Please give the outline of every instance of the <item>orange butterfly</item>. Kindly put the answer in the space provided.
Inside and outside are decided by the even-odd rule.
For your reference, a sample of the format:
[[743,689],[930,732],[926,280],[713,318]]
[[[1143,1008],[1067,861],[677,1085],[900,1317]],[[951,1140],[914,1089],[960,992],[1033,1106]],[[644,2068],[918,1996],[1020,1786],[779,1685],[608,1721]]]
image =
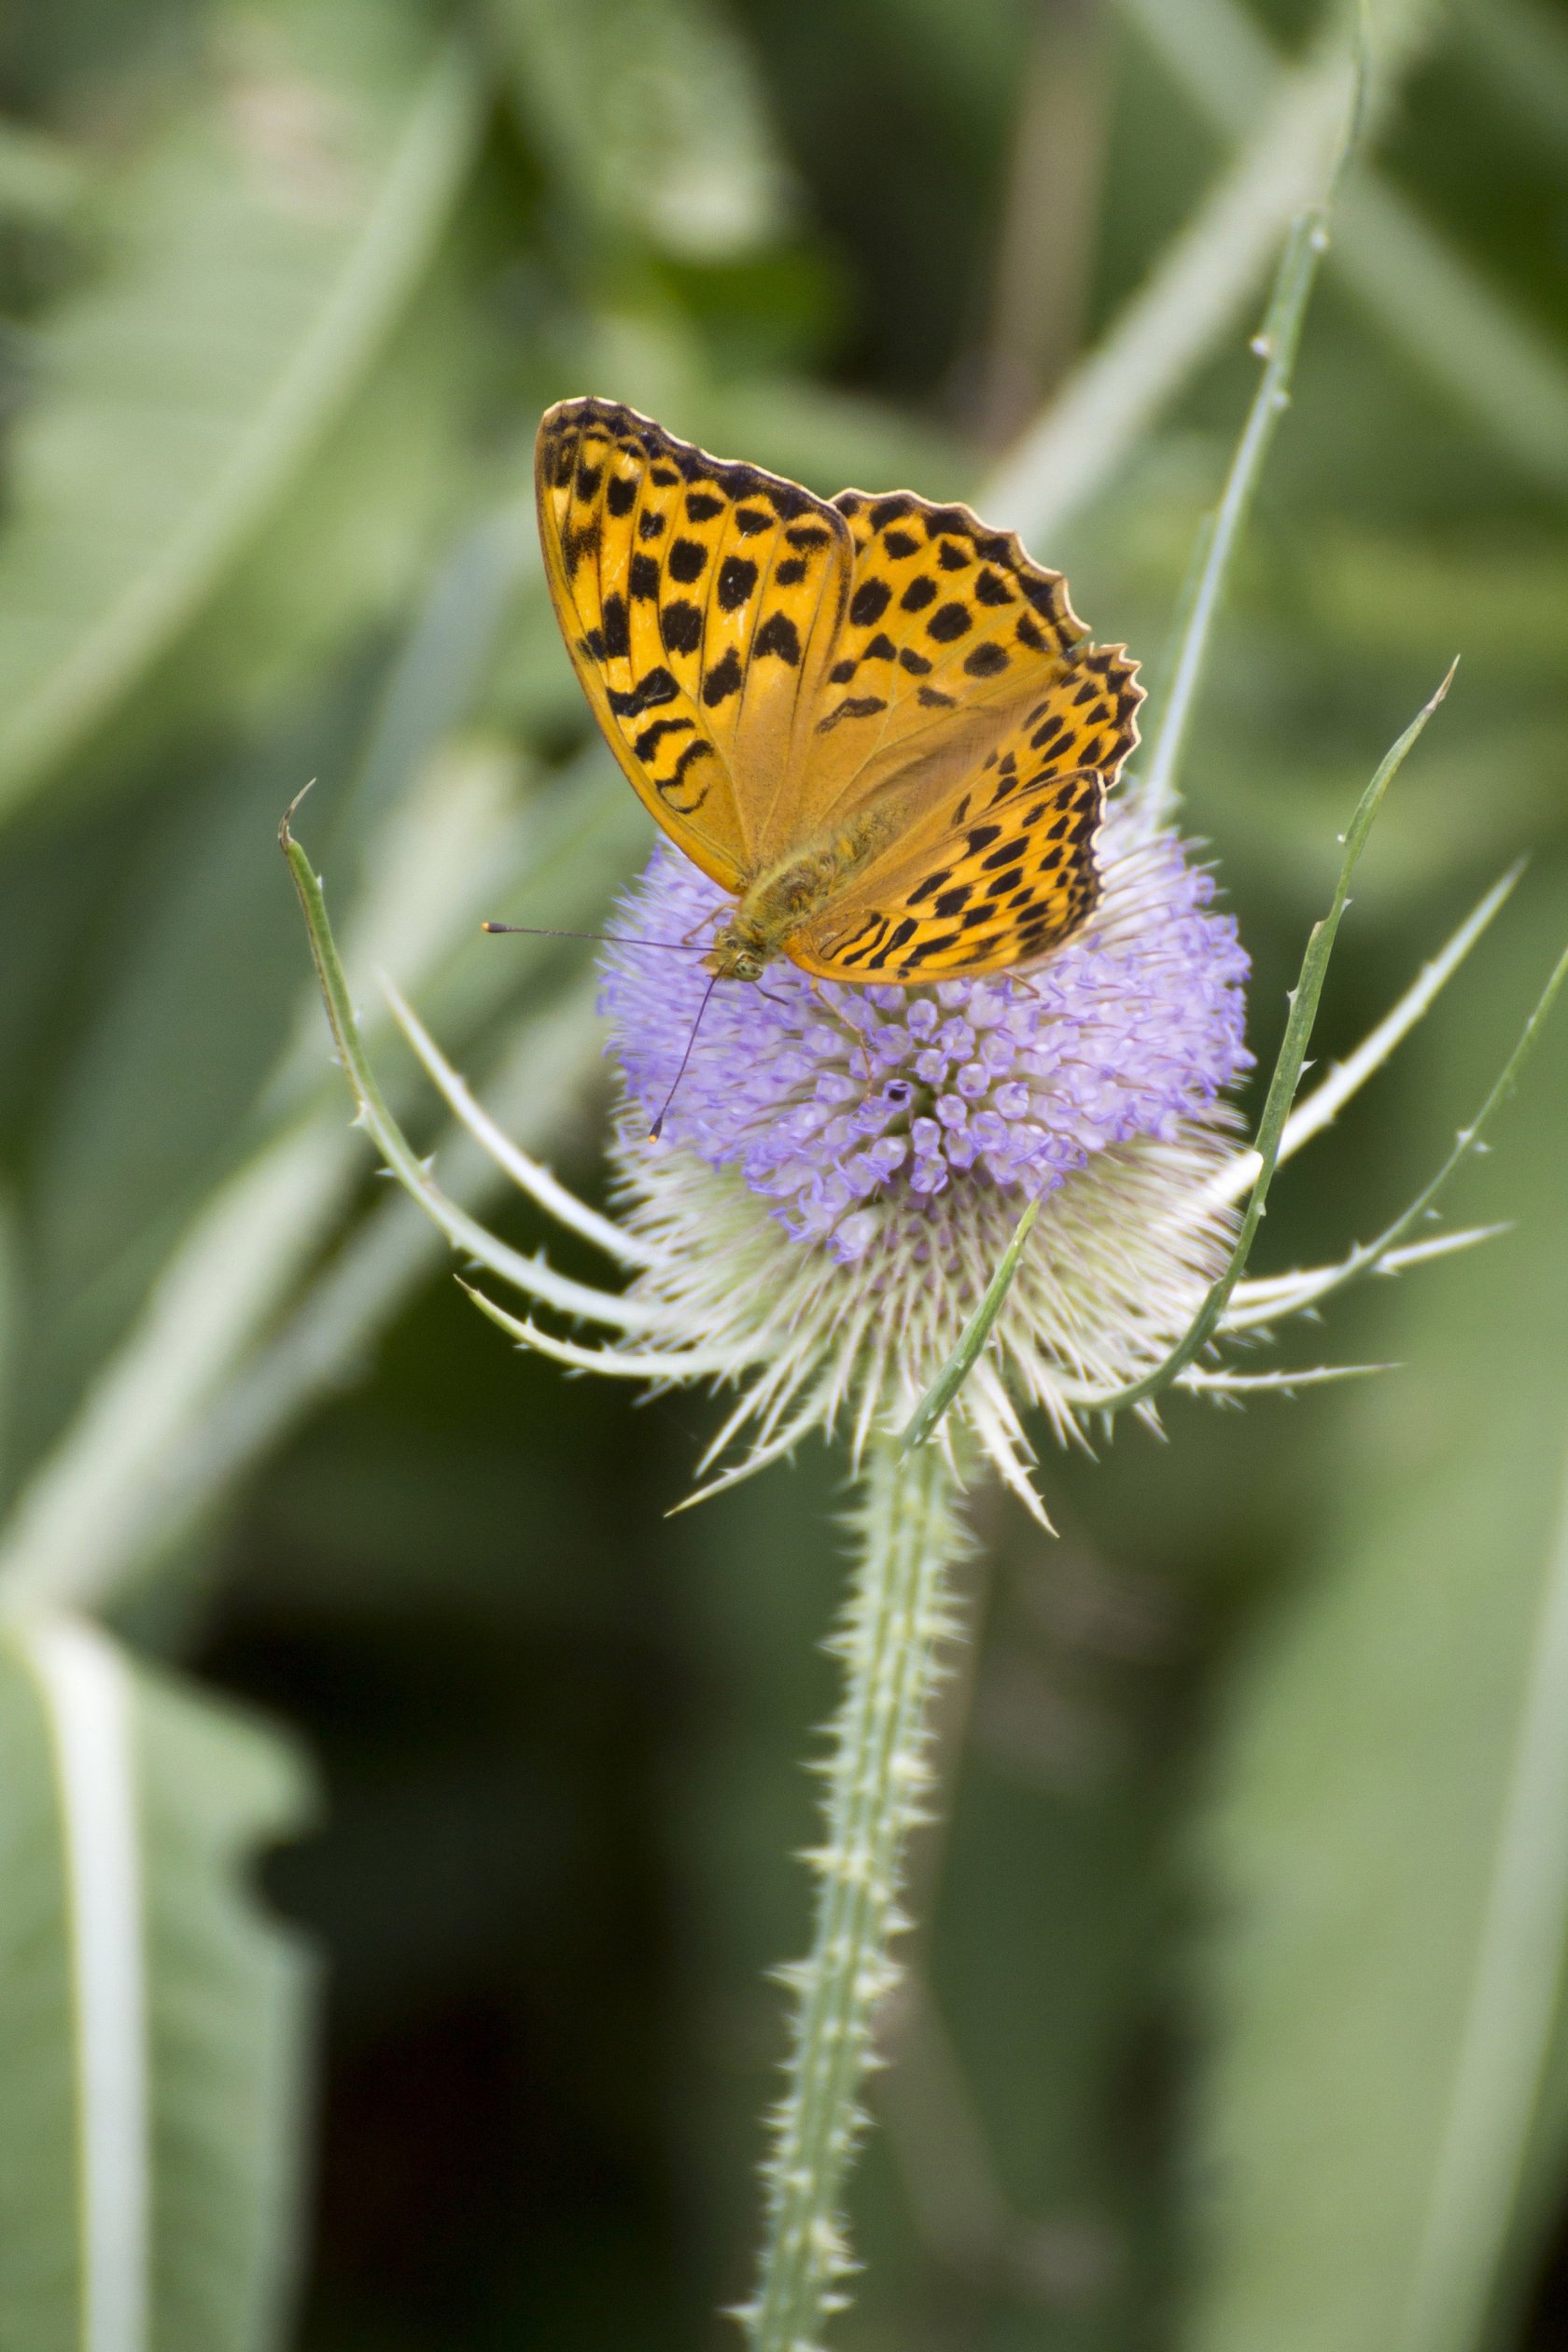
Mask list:
[[826,979],[911,983],[994,973],[1038,959],[1082,926],[1099,897],[1094,846],[1106,793],[1138,738],[1134,714],[1142,695],[1123,648],[1091,648],[1058,575],[1032,565],[1014,535],[987,530],[966,507],[846,490],[829,503],[760,468],[713,459],[627,407],[588,397],[556,404],[541,420],[535,461],[539,529],[552,596],[579,679],[619,763],[664,832],[737,903],[705,960],[715,977],[754,980],[777,954]]

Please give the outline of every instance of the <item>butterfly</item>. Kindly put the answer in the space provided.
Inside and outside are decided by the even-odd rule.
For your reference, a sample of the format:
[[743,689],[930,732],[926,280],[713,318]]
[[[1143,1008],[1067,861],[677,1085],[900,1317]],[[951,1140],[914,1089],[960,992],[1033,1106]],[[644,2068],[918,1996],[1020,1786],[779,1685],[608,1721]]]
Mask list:
[[704,959],[715,978],[754,980],[778,954],[822,979],[903,984],[997,973],[1040,959],[1083,926],[1099,895],[1094,847],[1107,792],[1138,738],[1136,667],[1121,647],[1093,648],[1058,575],[1032,564],[1015,535],[987,529],[967,507],[846,489],[830,501],[759,467],[715,459],[630,408],[582,397],[553,405],[541,419],[535,458],[539,531],[551,595],[581,688],[624,774],[665,833],[736,903]]

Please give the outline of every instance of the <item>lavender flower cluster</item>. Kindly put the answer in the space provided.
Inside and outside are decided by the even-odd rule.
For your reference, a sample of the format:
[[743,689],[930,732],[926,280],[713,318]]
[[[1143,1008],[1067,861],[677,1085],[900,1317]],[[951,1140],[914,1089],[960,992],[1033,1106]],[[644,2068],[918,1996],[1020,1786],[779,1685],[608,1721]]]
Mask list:
[[[759,983],[721,983],[713,992],[655,1150],[681,1144],[716,1169],[735,1166],[796,1237],[853,1264],[875,1236],[878,1201],[896,1188],[917,1206],[966,1181],[1045,1195],[1105,1147],[1137,1137],[1169,1139],[1251,1066],[1243,1042],[1245,959],[1232,917],[1212,911],[1213,883],[1172,834],[1135,844],[1129,819],[1113,810],[1099,835],[1102,900],[1086,928],[1026,976],[951,981],[916,989],[819,984],[781,960]],[[607,966],[601,1000],[640,1134],[668,1098],[707,986],[699,951],[727,899],[685,859],[661,846],[621,908],[614,928],[652,945],[617,945]]]

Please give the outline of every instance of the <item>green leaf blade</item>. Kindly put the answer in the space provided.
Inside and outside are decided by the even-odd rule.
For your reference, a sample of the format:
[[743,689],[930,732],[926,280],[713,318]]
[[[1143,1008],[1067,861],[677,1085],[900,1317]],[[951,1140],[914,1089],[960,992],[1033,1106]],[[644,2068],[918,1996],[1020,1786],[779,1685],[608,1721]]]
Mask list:
[[[392,11],[344,7],[321,15],[284,10],[269,21],[270,47],[250,78],[176,119],[115,189],[107,268],[40,333],[44,394],[15,432],[10,518],[0,547],[0,810],[23,799],[90,733],[187,623],[335,414],[427,259],[469,156],[479,113],[474,73],[463,50],[424,51]],[[268,148],[263,104],[269,91],[304,110],[303,157]]]
[[7,2093],[0,2117],[0,2340],[42,2352],[241,2352],[275,2340],[291,2283],[308,1965],[295,1939],[262,1915],[240,1878],[259,1846],[300,1827],[310,1811],[307,1776],[297,1755],[273,1733],[135,1663],[106,1636],[76,1618],[14,1617],[0,1636],[0,1749],[7,1769],[0,1840],[7,1870],[0,1920],[0,2055]]

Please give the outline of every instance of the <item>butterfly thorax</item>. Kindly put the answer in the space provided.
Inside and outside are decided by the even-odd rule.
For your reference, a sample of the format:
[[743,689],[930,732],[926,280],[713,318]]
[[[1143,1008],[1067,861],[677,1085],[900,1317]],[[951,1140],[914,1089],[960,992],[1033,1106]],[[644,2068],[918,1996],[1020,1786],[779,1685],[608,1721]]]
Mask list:
[[857,811],[830,833],[777,861],[749,882],[731,919],[721,928],[705,960],[706,969],[719,978],[755,980],[769,962],[785,951],[791,938],[832,903],[861,867],[874,859],[897,831],[901,816],[893,795]]

